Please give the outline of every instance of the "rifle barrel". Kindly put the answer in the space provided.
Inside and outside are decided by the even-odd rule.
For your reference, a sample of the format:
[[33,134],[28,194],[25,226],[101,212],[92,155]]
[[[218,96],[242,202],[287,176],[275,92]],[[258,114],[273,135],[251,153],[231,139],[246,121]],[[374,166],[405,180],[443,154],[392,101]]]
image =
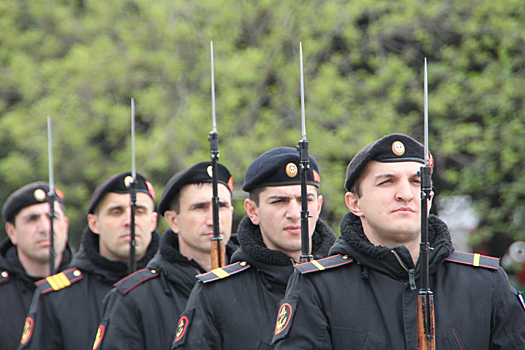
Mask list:
[[49,168],[49,188],[48,199],[50,206],[49,216],[50,222],[50,250],[49,259],[50,271],[50,275],[55,275],[55,259],[56,253],[54,245],[54,223],[55,213],[54,204],[55,200],[54,177],[53,166],[52,143],[52,126],[50,117],[48,115],[47,119],[48,127],[48,146]]

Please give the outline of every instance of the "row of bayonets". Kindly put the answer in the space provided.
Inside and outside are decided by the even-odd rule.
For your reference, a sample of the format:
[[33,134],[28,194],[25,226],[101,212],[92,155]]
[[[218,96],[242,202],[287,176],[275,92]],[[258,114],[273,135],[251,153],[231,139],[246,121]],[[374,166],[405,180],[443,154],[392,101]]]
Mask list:
[[[420,168],[421,184],[421,232],[420,255],[421,275],[422,285],[418,295],[418,349],[435,349],[434,332],[434,311],[433,294],[429,287],[429,266],[428,253],[431,248],[428,239],[428,201],[431,197],[432,186],[431,181],[431,169],[429,165],[428,134],[428,92],[427,61],[425,57],[424,64],[424,165]],[[217,163],[219,159],[219,139],[216,125],[213,47],[212,40],[210,44],[211,58],[211,85],[212,107],[212,130],[209,134],[211,164],[212,168],[212,197],[213,231],[211,260],[212,258],[212,269],[223,267],[225,263],[225,247],[219,232],[219,204],[217,174]],[[310,262],[314,257],[310,254],[308,221],[309,215],[307,197],[307,176],[309,168],[309,161],[308,142],[306,137],[304,91],[304,82],[302,44],[300,42],[300,85],[302,137],[298,142],[297,150],[300,156],[301,206],[301,250],[300,263]],[[129,185],[131,201],[130,249],[129,270],[132,274],[136,269],[135,246],[135,225],[136,191],[137,187],[135,163],[135,106],[133,97],[131,103],[132,180]],[[51,121],[48,116],[49,189],[48,198],[50,205],[49,215],[50,219],[50,271],[51,275],[55,274],[55,256],[53,219],[55,215],[54,205],[55,197],[52,150],[52,138]]]

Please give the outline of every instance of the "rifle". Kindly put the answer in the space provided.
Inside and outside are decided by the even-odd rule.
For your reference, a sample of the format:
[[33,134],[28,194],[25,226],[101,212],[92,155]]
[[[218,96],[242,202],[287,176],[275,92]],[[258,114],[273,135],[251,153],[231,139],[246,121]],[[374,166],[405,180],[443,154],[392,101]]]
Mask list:
[[219,224],[219,204],[218,189],[217,164],[219,157],[219,143],[218,134],[216,126],[215,105],[214,76],[213,46],[213,42],[210,41],[211,55],[211,84],[212,106],[212,130],[209,134],[208,139],[210,143],[210,151],[212,174],[212,189],[213,193],[212,200],[213,228],[213,237],[211,243],[211,261],[212,269],[216,269],[225,265],[225,248],[220,235]]
[[313,260],[313,257],[310,253],[309,240],[309,226],[308,219],[309,217],[307,191],[307,177],[309,169],[309,161],[308,142],[306,138],[305,117],[304,94],[303,63],[302,46],[300,42],[300,72],[301,106],[302,134],[302,139],[298,143],[297,149],[300,154],[300,169],[301,191],[301,246],[302,250],[300,258],[300,263],[304,263]]
[[428,201],[431,197],[432,186],[431,177],[431,168],[429,164],[428,133],[428,91],[427,68],[427,62],[425,57],[424,66],[424,166],[420,167],[421,189],[421,236],[420,249],[421,279],[422,283],[421,288],[418,293],[417,314],[417,322],[418,326],[417,333],[417,346],[418,350],[435,350],[434,300],[433,294],[429,286],[429,262],[428,253],[431,248],[428,239]]
[[133,97],[131,100],[131,141],[132,163],[132,178],[129,184],[130,196],[131,199],[130,204],[131,209],[130,236],[130,242],[129,265],[129,273],[132,273],[136,271],[136,253],[135,218],[135,214],[137,198],[136,191],[137,193],[137,186],[135,166],[135,105]]
[[56,253],[54,245],[54,226],[55,210],[54,206],[56,197],[54,187],[53,159],[52,154],[52,138],[51,121],[49,116],[47,117],[48,129],[48,140],[49,174],[49,192],[47,196],[48,201],[50,205],[49,217],[50,221],[50,250],[49,259],[50,271],[50,275],[55,275],[55,259]]

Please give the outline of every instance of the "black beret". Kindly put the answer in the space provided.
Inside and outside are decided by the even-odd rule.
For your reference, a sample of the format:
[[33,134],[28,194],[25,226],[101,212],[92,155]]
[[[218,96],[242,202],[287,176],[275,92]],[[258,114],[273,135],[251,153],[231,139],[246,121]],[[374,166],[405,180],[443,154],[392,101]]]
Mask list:
[[[34,182],[19,189],[9,196],[3,206],[3,216],[4,222],[12,222],[13,224],[16,215],[20,210],[31,205],[44,203],[48,200],[49,184],[46,182]],[[56,200],[63,203],[64,195],[59,189],[55,188]]]
[[[113,176],[103,181],[95,190],[92,195],[88,209],[88,214],[93,214],[98,203],[103,198],[105,194],[111,192],[120,194],[129,193],[129,184],[132,179],[131,172],[125,172]],[[148,194],[153,199],[155,199],[155,192],[153,187],[151,184],[143,175],[136,173],[137,188],[137,192],[142,192]]]
[[[161,197],[158,208],[158,212],[163,216],[165,211],[170,209],[169,206],[172,199],[176,192],[186,185],[197,183],[212,183],[212,174],[211,161],[204,161],[196,164],[191,167],[176,173],[168,182]],[[230,192],[233,192],[233,178],[230,172],[224,165],[217,163],[217,182],[223,184],[228,188]]]
[[[381,162],[407,162],[412,161],[419,162],[424,164],[424,146],[412,138],[402,134],[390,134],[374,142],[369,144],[356,154],[349,164],[346,173],[345,189],[349,191],[363,169],[369,161],[373,160]],[[432,158],[429,153],[429,163],[432,168]]]
[[[244,191],[249,192],[255,188],[267,186],[282,186],[300,184],[300,157],[299,152],[296,148],[286,147],[279,147],[263,154],[254,160],[249,166],[246,172],[243,187]],[[309,169],[307,177],[307,183],[314,186],[319,187],[320,180],[319,169],[315,160],[310,154],[309,159]]]

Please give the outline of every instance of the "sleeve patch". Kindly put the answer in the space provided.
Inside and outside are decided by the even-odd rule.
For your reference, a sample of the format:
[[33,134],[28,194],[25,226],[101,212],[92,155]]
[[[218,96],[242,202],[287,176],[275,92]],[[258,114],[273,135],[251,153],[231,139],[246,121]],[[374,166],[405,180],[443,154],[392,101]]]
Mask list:
[[298,301],[298,296],[293,296],[282,301],[278,312],[277,317],[272,344],[274,344],[281,339],[285,338],[288,334],[291,327]]
[[190,309],[183,313],[179,320],[175,336],[172,347],[172,349],[176,349],[185,344],[187,334],[193,317],[194,309]]
[[139,285],[148,280],[157,277],[159,274],[157,270],[146,268],[137,271],[133,274],[129,275],[118,282],[114,285],[117,289],[120,292],[124,295]]
[[21,345],[25,345],[31,338],[33,334],[34,328],[34,321],[32,317],[27,317],[24,326],[22,336],[20,343]]
[[446,259],[446,261],[464,264],[476,267],[481,267],[491,269],[499,269],[499,259],[493,257],[482,255],[475,253],[469,253],[465,252],[453,251]]
[[251,266],[247,262],[243,261],[241,262],[237,262],[233,264],[226,266],[222,268],[217,268],[207,273],[196,276],[196,278],[204,283],[207,283],[222,279],[241,272],[246,270]]
[[105,332],[107,328],[108,322],[110,320],[106,319],[102,321],[98,328],[92,350],[98,350],[100,347],[104,338]]
[[331,256],[323,259],[315,260],[306,263],[300,264],[295,265],[295,267],[301,274],[305,274],[313,272],[322,271],[328,269],[334,268],[345,265],[350,263],[354,260],[347,255],[343,255],[339,254],[337,255]]
[[83,277],[81,271],[75,268],[72,268],[67,270],[48,277],[35,283],[40,289],[42,294],[46,294],[53,291],[57,291],[68,287],[72,284],[84,278]]

